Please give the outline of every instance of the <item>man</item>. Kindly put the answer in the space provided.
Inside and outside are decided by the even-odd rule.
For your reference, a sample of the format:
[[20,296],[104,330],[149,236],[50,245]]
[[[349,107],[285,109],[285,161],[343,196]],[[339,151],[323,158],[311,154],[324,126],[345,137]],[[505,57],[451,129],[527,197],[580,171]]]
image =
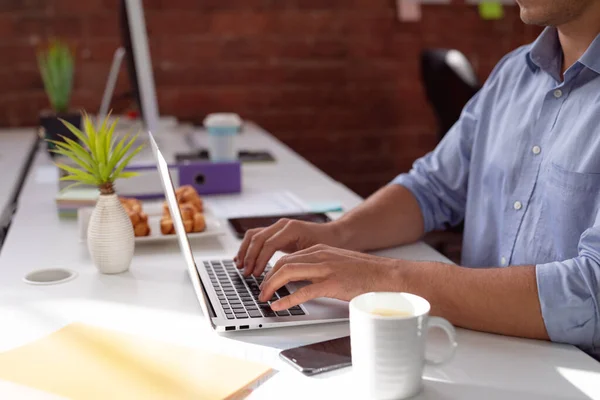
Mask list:
[[[292,253],[278,261],[262,285],[262,299],[270,298],[274,291],[290,281],[308,280],[313,283],[272,305],[275,311],[323,296],[347,300],[369,291],[407,291],[427,298],[432,306],[432,313],[446,318],[458,326],[489,332],[575,344],[595,356],[600,355],[600,39],[600,0],[518,0],[523,22],[548,26],[534,43],[515,50],[501,60],[479,93],[467,104],[459,120],[434,151],[416,162],[409,174],[403,174],[338,221],[323,225],[284,220],[266,229],[249,232],[241,246],[236,261],[245,274],[260,274],[276,249]],[[360,252],[418,241],[424,233],[465,219],[462,267],[436,262],[418,262],[381,258]]]

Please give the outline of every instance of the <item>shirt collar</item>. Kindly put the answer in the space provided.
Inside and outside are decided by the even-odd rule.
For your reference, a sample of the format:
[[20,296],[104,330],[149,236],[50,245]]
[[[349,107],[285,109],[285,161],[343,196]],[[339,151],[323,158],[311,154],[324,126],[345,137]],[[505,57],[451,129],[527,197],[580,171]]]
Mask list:
[[580,63],[584,65],[598,74],[600,74],[600,34],[596,36],[596,37],[579,60]]
[[558,38],[558,34],[556,28],[552,27],[547,27],[544,30],[533,43],[526,55],[528,64],[533,71],[539,68],[553,76],[557,76],[560,77],[562,57],[562,52]]
[[[526,55],[527,62],[530,68],[534,71],[539,68],[554,76],[560,76],[562,65],[562,52],[558,38],[558,33],[555,27],[546,27],[544,30],[533,43]],[[599,34],[578,61],[586,67],[600,74],[600,34]]]

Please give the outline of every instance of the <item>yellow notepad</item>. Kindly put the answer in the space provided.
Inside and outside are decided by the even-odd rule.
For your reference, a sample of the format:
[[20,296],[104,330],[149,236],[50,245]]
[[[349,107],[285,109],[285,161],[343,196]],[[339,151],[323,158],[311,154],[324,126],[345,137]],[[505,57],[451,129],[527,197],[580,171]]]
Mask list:
[[248,394],[253,386],[270,375],[272,371],[269,367],[247,361],[104,329],[76,323],[67,326],[35,342],[0,354],[0,379],[14,382],[73,399],[125,399],[129,400],[138,399],[150,400],[159,399],[239,399]]

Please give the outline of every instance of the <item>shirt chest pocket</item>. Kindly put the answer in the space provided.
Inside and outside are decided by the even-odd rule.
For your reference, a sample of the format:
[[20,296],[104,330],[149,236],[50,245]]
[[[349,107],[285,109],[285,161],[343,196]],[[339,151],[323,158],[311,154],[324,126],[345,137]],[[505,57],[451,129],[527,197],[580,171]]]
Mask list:
[[600,173],[585,173],[569,171],[552,162],[543,167],[540,177],[540,185],[542,189],[542,219],[545,223],[544,227],[547,231],[545,237],[551,238],[549,245],[553,246],[558,256],[564,259],[575,257],[577,253],[577,247],[581,234],[587,229],[594,226],[600,203]]

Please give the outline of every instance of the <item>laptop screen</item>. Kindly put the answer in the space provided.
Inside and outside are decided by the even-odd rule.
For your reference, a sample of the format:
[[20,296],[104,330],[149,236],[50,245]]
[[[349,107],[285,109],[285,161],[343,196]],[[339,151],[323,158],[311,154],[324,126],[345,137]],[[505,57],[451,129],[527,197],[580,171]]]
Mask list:
[[172,180],[166,160],[160,151],[152,134],[148,132],[152,150],[156,160],[159,174],[164,190],[166,199],[171,215],[180,247],[186,263],[188,267],[188,271],[204,314],[210,322],[211,314],[208,307],[208,302],[200,281],[199,272],[197,271],[195,262],[179,208]]

